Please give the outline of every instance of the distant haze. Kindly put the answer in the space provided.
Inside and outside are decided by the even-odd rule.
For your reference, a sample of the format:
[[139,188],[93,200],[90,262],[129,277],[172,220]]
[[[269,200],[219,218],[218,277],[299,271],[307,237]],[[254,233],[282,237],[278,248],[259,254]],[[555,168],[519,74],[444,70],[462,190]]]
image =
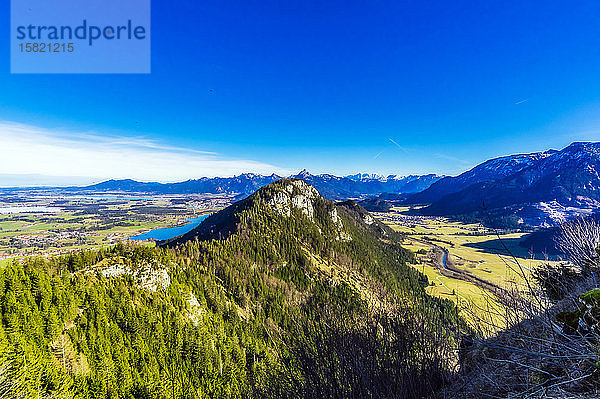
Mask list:
[[0,174],[0,187],[33,187],[50,186],[54,187],[75,186],[80,186],[92,184],[104,180],[102,179],[97,179],[74,176],[50,176],[35,174]]

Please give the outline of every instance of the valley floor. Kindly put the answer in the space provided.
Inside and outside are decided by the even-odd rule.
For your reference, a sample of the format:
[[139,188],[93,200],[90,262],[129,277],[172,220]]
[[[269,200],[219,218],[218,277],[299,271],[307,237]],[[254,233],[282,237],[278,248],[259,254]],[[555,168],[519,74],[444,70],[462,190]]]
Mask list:
[[524,277],[528,277],[531,270],[545,263],[555,263],[557,260],[550,260],[543,254],[520,245],[526,233],[510,233],[496,232],[481,225],[455,222],[443,217],[430,217],[406,215],[407,208],[393,208],[390,212],[373,214],[378,218],[396,230],[405,234],[406,238],[403,246],[417,253],[419,264],[412,265],[427,276],[431,284],[427,290],[431,295],[452,300],[457,304],[466,318],[474,323],[501,327],[498,319],[493,316],[498,311],[497,296],[503,290],[523,286]]
[[22,258],[30,256],[42,256],[46,257],[68,253],[75,250],[100,248],[108,246],[153,229],[185,224],[187,219],[214,211],[230,204],[233,199],[231,195],[159,195],[94,192],[71,192],[51,190],[43,192],[22,190],[11,192],[0,192],[0,266],[11,263],[15,258]]

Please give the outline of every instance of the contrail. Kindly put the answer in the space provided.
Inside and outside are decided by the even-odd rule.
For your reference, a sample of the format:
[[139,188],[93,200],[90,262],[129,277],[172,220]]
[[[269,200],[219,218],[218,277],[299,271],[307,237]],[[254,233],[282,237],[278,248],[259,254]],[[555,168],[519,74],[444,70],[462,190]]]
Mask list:
[[401,150],[405,152],[406,152],[406,149],[405,148],[401,146],[391,138],[389,138],[389,141],[395,145]]

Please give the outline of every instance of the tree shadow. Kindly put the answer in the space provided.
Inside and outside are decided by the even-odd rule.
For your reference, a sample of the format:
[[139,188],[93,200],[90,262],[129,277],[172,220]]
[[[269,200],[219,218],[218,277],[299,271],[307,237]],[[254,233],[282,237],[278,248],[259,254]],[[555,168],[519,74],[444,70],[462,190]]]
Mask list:
[[518,238],[504,238],[500,239],[496,238],[480,242],[463,244],[464,246],[479,249],[487,253],[493,254],[531,258],[533,254],[534,259],[539,259],[558,260],[562,253],[556,248],[554,240],[556,229],[547,229],[534,232]]

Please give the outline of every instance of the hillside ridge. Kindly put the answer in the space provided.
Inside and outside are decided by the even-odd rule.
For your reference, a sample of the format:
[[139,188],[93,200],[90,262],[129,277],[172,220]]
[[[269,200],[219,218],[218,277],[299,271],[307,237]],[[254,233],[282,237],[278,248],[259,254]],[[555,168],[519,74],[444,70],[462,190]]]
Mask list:
[[495,218],[512,217],[515,224],[549,227],[563,223],[575,217],[589,215],[597,212],[600,208],[600,142],[574,142],[560,151],[550,150],[544,152],[499,158],[488,161],[455,178],[444,178],[421,193],[411,196],[407,202],[414,203],[430,199],[430,205],[420,210],[421,215],[460,215],[486,212]]

